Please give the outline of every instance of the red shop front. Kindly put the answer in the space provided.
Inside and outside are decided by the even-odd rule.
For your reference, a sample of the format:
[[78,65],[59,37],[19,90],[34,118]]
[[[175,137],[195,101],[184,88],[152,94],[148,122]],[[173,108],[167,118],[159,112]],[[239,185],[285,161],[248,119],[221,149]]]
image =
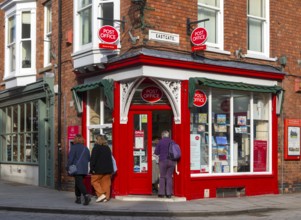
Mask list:
[[[191,61],[184,61],[172,62],[173,60],[140,55],[130,60],[123,60],[108,65],[109,74],[97,80],[87,78],[84,84],[73,88],[74,94],[83,96],[82,128],[91,150],[94,135],[100,133],[107,134],[114,155],[117,162],[118,170],[113,182],[113,196],[142,195],[157,195],[152,186],[158,177],[157,166],[153,153],[155,142],[163,130],[169,130],[172,138],[181,146],[182,155],[174,174],[174,197],[184,197],[188,200],[208,197],[243,196],[278,193],[277,158],[277,97],[283,91],[276,84],[283,79],[283,75],[274,70],[256,71],[247,69],[227,68],[205,65]],[[203,100],[199,103],[200,93]]]

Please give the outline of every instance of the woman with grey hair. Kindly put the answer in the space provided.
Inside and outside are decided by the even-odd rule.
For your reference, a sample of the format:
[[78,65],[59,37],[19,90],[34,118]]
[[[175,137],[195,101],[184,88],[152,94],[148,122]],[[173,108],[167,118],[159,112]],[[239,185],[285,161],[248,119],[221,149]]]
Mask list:
[[168,159],[168,151],[169,145],[172,141],[169,136],[169,132],[167,130],[163,130],[161,134],[162,139],[159,141],[157,145],[155,150],[155,154],[159,156],[159,167],[160,171],[159,188],[158,197],[164,198],[163,197],[165,196],[170,199],[173,191],[173,181],[172,176],[175,168],[176,162]]

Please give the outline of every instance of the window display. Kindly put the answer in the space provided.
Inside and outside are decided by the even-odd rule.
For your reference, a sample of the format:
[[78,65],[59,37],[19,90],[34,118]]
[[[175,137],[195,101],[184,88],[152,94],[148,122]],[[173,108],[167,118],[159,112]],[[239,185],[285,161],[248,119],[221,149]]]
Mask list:
[[219,174],[253,172],[267,172],[270,170],[268,166],[270,143],[269,137],[270,131],[269,126],[271,122],[269,113],[271,97],[270,93],[256,93],[240,91],[234,91],[218,89],[202,88],[198,88],[204,92],[208,100],[206,104],[201,107],[195,106],[191,108],[190,119],[190,126],[191,174],[194,175],[207,173],[214,174]]

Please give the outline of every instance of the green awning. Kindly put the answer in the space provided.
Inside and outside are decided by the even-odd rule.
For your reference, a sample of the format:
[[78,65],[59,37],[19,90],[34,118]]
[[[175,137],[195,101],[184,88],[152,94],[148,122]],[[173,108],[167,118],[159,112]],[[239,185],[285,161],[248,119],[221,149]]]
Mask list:
[[189,107],[193,107],[193,99],[195,91],[197,85],[204,86],[221,89],[236,90],[253,92],[270,93],[277,94],[281,92],[282,88],[279,86],[266,86],[250,84],[239,82],[230,82],[226,81],[216,80],[205,78],[196,77],[194,78],[190,78],[189,81]]
[[83,93],[89,90],[90,90],[101,87],[103,88],[105,97],[106,97],[106,102],[108,106],[111,110],[113,110],[114,104],[114,89],[113,91],[114,85],[114,81],[111,79],[104,79],[90,83],[83,84],[76,86],[71,89],[74,101],[75,101],[76,106],[78,113],[82,113],[82,97]]

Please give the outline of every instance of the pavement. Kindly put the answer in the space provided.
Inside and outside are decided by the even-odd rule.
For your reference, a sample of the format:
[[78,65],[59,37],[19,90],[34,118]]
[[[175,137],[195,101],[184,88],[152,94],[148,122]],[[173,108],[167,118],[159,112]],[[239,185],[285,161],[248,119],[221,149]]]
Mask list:
[[80,204],[74,204],[75,197],[73,192],[59,191],[58,190],[0,180],[0,210],[45,213],[78,214],[87,215],[127,216],[146,216],[181,217],[214,216],[237,215],[242,214],[268,212],[293,209],[300,209],[301,197],[300,193],[270,195],[228,198],[215,198],[186,201],[181,198],[173,197],[173,199],[161,199],[154,196],[132,196],[118,197],[105,203],[96,203],[93,196],[91,203],[87,206]]

